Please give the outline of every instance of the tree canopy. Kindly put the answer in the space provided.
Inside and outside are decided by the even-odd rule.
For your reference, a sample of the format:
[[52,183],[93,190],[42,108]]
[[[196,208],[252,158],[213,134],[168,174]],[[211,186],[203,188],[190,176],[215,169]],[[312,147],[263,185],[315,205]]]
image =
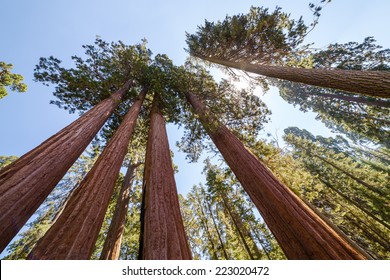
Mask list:
[[12,91],[22,92],[26,92],[27,90],[27,86],[24,82],[23,84],[23,79],[24,79],[22,75],[13,73],[10,71],[13,69],[13,65],[2,61],[0,61],[0,99],[1,99],[8,95],[7,87]]

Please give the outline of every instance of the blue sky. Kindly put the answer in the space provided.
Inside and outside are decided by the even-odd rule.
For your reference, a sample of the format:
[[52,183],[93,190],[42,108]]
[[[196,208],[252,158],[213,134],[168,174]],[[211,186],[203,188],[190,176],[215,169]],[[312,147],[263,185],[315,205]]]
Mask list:
[[[22,74],[29,88],[27,93],[12,93],[0,101],[0,155],[22,155],[33,148],[77,118],[77,114],[71,115],[48,102],[52,99],[51,89],[32,81],[33,70],[40,57],[52,55],[62,60],[66,65],[70,65],[70,57],[75,54],[82,55],[82,45],[92,43],[97,34],[107,41],[123,40],[126,44],[138,43],[143,37],[149,41],[148,47],[155,53],[166,53],[177,65],[184,62],[187,55],[185,51],[185,32],[192,32],[207,19],[210,21],[224,18],[226,14],[246,13],[251,5],[268,7],[272,9],[277,5],[297,19],[301,14],[308,23],[312,18],[307,4],[316,0],[251,1],[245,0],[208,0],[186,1],[172,0],[160,1],[144,0],[140,1],[118,0],[70,0],[64,1],[42,0],[4,0],[1,4],[0,27],[2,25],[0,51],[0,60],[14,64],[14,72]],[[378,43],[386,47],[390,47],[390,36],[385,24],[390,8],[390,1],[378,0],[365,1],[361,0],[333,0],[323,12],[319,24],[309,35],[306,42],[313,42],[319,48],[335,42],[361,41],[367,36],[374,36]],[[297,126],[308,129],[315,134],[330,135],[321,123],[315,122],[313,114],[304,114],[282,101],[274,89],[263,98],[273,112],[271,123],[266,125],[265,132],[276,133],[281,137],[284,127]],[[201,180],[202,164],[188,164],[184,159],[184,155],[176,151],[174,144],[181,136],[175,127],[169,125],[168,130],[171,147],[175,153],[174,161],[179,167],[179,172],[176,176],[179,192],[184,193],[194,184]]]

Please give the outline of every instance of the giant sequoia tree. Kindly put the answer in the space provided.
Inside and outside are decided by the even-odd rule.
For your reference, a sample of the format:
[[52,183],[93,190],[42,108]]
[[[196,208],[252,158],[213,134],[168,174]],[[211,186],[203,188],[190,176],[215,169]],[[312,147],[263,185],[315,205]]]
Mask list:
[[118,129],[104,150],[91,170],[80,184],[74,193],[56,222],[38,243],[29,256],[30,259],[89,259],[91,255],[95,243],[106,212],[109,200],[113,192],[118,173],[127,152],[127,148],[132,135],[141,106],[145,98],[147,91],[143,90],[140,94],[139,99],[135,101]]
[[89,171],[99,155],[99,147],[95,147],[92,149],[88,149],[87,152],[83,153],[72,166],[50,194],[41,205],[34,215],[36,218],[31,222],[27,224],[28,229],[25,231],[19,234],[15,241],[8,246],[8,253],[5,259],[25,259],[35,245],[38,240],[43,236],[59,215],[68,201],[71,194]]
[[[186,72],[182,74],[188,79],[186,84],[181,87],[182,92],[203,125],[205,130],[221,153],[224,159],[237,177],[245,190],[249,195],[278,241],[288,258],[298,258],[302,259],[317,258],[366,258],[362,253],[336,232],[267,169],[243,144],[237,136],[232,133],[204,104],[194,92],[201,92],[205,88],[202,82],[203,72],[196,69],[190,73]],[[301,242],[302,236],[305,236],[306,243]],[[321,236],[320,240],[315,236]]]
[[81,117],[31,151],[26,154],[16,161],[2,169],[0,173],[0,190],[1,214],[0,219],[2,226],[0,232],[1,237],[0,250],[2,251],[9,242],[17,233],[22,227],[61,179],[73,163],[79,157],[114,110],[122,96],[127,92],[130,86],[131,82],[127,82],[125,86],[110,97],[100,103]]
[[[140,231],[140,259],[191,259],[180,210],[165,127],[166,121],[184,126],[184,136],[179,146],[187,153],[190,160],[196,160],[204,148],[218,149],[231,169],[221,171],[208,164],[208,190],[195,191],[191,207],[199,217],[200,232],[208,239],[208,245],[202,245],[211,258],[246,258],[251,259],[270,258],[279,255],[266,228],[251,215],[250,206],[243,206],[248,197],[236,195],[233,190],[238,190],[238,180],[256,206],[287,257],[305,259],[360,259],[368,257],[296,194],[299,183],[290,184],[293,171],[285,172],[281,169],[271,172],[263,160],[263,152],[253,153],[248,148],[259,147],[256,139],[270,113],[263,102],[248,90],[238,90],[226,80],[217,83],[203,67],[189,63],[177,68],[166,55],[153,55],[144,44],[128,46],[120,42],[108,44],[98,38],[93,46],[85,46],[87,59],[73,57],[76,68],[64,69],[59,60],[52,57],[41,60],[36,70],[36,79],[43,82],[56,84],[55,95],[58,99],[53,103],[72,112],[92,109],[81,117],[86,123],[77,129],[91,133],[84,147],[80,144],[78,149],[84,149],[98,130],[97,126],[87,126],[92,120],[88,114],[94,112],[101,117],[101,126],[108,117],[101,134],[105,148],[94,166],[77,186],[53,224],[28,256],[32,259],[86,259],[92,257],[111,258],[110,254],[115,250],[115,259],[119,253],[118,236],[122,236],[129,197],[117,200],[115,195],[124,193],[129,184],[124,183],[123,192],[115,191],[120,168],[128,149],[129,142],[138,116],[138,126],[133,138],[137,145],[144,145],[147,137],[141,212]],[[291,24],[291,38],[299,41],[302,23],[284,19]],[[49,187],[44,187],[45,193],[36,195],[35,202],[26,204],[32,212],[45,198],[50,191]],[[68,129],[65,135],[60,133],[54,137],[60,144],[73,137],[74,129]],[[4,168],[8,175],[10,170],[22,170],[32,166],[31,161],[25,162],[20,168],[12,169],[17,162]],[[100,105],[110,103],[109,115],[100,116]],[[273,60],[282,60],[286,57],[275,49]],[[50,174],[50,168],[44,166],[35,174]],[[108,94],[124,85],[118,92],[115,102]],[[132,201],[132,209],[137,212],[139,201]],[[193,248],[197,238],[190,237],[190,243]],[[37,147],[39,151],[47,157],[47,150]],[[114,211],[113,201],[118,201],[118,211]],[[277,11],[275,17],[282,19],[284,15]],[[377,212],[373,212],[374,218],[383,219]],[[134,255],[134,245],[127,255]],[[66,172],[65,164],[57,163]],[[374,182],[365,182],[376,189]],[[21,196],[30,200],[30,194]],[[60,152],[54,150],[51,157]],[[106,245],[102,244],[106,236]]]
[[130,90],[131,86],[135,87],[139,86],[140,77],[145,78],[142,74],[149,61],[150,51],[146,49],[145,44],[127,46],[120,42],[109,44],[98,38],[94,45],[85,46],[87,59],[85,61],[81,58],[74,56],[76,68],[68,69],[61,67],[61,61],[53,57],[42,58],[36,68],[35,79],[48,85],[51,83],[56,85],[54,95],[59,99],[53,103],[72,112],[78,109],[81,113],[91,109],[77,120],[23,156],[12,164],[1,170],[0,175],[0,192],[1,210],[0,219],[2,226],[0,232],[1,239],[0,246],[1,252],[5,247],[44,200],[74,162],[84,150],[108,119],[107,127],[117,127],[125,112],[137,96],[136,90]]
[[310,55],[307,46],[302,45],[303,40],[309,29],[301,19],[297,20],[292,19],[278,7],[272,12],[265,8],[258,8],[252,7],[248,14],[242,14],[226,17],[223,21],[213,22],[205,21],[205,25],[198,27],[196,34],[187,34],[187,42],[190,54],[201,59],[229,68],[233,68],[254,73],[268,77],[275,78],[317,86],[341,90],[351,93],[358,93],[370,96],[390,98],[390,74],[386,72],[353,70],[328,69],[310,68]]

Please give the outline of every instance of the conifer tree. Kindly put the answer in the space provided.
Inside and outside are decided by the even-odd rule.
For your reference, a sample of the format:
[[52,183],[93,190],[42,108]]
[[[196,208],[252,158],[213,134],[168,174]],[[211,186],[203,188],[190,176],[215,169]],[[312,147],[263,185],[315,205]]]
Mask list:
[[226,17],[223,21],[213,22],[205,21],[205,25],[198,27],[196,34],[187,34],[187,42],[190,54],[196,57],[221,66],[245,71],[268,77],[275,78],[317,86],[336,89],[351,93],[358,93],[373,97],[390,98],[390,73],[381,71],[371,71],[311,68],[308,46],[301,44],[308,32],[308,28],[301,19],[293,21],[288,14],[283,12],[278,7],[272,13],[266,8],[251,7],[249,14],[242,14]]
[[79,184],[95,162],[99,154],[99,147],[95,146],[94,147],[81,155],[79,159],[75,162],[63,178],[53,190],[34,214],[33,217],[37,216],[33,221],[27,224],[28,228],[26,231],[19,233],[14,242],[11,243],[7,248],[7,254],[5,259],[25,259],[37,242],[45,233],[57,218],[63,209],[71,194],[75,190],[75,186]]
[[115,211],[111,220],[110,226],[106,237],[100,257],[100,259],[108,259],[115,260],[119,258],[120,254],[120,249],[123,237],[124,229],[126,222],[125,222],[128,210],[128,208],[131,196],[131,189],[135,175],[135,169],[142,163],[131,163],[127,168],[126,174],[124,177],[120,191],[116,202]]
[[[352,238],[374,258],[389,258],[387,253],[389,246],[388,240],[389,230],[388,217],[389,211],[387,202],[389,195],[387,187],[389,180],[389,173],[374,169],[371,165],[366,163],[356,156],[356,152],[343,141],[330,138],[316,137],[307,131],[296,128],[287,128],[284,138],[293,149],[293,155],[298,161],[302,162],[305,167],[321,185],[314,189],[309,184],[305,186],[304,195],[343,231]],[[362,181],[375,186],[375,190],[368,188]],[[345,153],[346,145],[348,153],[355,156],[351,157]],[[357,180],[360,178],[365,181]]]
[[[232,170],[257,207],[288,258],[294,258],[307,259],[311,258],[336,259],[358,259],[365,258],[365,254],[361,252],[348,241],[342,237],[328,225],[289,189],[280,182],[253,154],[249,152],[237,137],[233,134],[212,115],[208,111],[204,104],[191,92],[186,92],[186,98],[192,106],[195,112],[203,123],[206,130]],[[324,244],[316,236],[321,235]],[[305,244],[299,242],[305,236]],[[276,198],[283,192],[283,197]],[[289,236],[287,241],[285,235]],[[259,188],[263,189],[260,193]],[[291,240],[295,237],[296,241]],[[281,222],[285,220],[290,222]]]
[[45,235],[37,244],[29,255],[29,259],[88,259],[90,258],[112,194],[119,171],[126,153],[136,122],[139,113],[147,91],[144,89],[140,94],[138,100],[136,100],[125,117],[122,123],[108,144],[91,170],[74,193],[56,222]]
[[16,161],[2,169],[0,173],[0,221],[2,225],[0,232],[0,251],[2,251],[45,199],[55,186],[61,179],[70,167],[85,149],[114,110],[122,96],[128,91],[132,82],[128,81],[123,87],[110,97],[104,100],[91,110],[59,132],[34,149],[27,153]]
[[143,196],[143,200],[141,218],[140,259],[158,260],[171,259],[190,259],[192,258],[182,220],[179,204],[179,200],[174,179],[172,163],[166,131],[164,118],[161,112],[159,95],[155,92],[151,114],[150,128],[147,145],[144,175]]

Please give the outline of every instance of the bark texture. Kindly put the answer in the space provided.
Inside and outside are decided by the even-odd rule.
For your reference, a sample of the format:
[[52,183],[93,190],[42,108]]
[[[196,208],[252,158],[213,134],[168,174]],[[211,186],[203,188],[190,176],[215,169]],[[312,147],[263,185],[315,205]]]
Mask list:
[[269,77],[276,78],[327,88],[331,88],[353,93],[359,93],[369,96],[385,98],[390,98],[390,73],[385,71],[371,71],[343,70],[335,69],[331,70],[325,69],[313,69],[299,68],[280,66],[256,65],[247,63],[228,61],[210,57],[196,56],[207,61],[229,67]]
[[177,260],[181,259],[188,260],[192,258],[182,220],[174,175],[164,119],[159,108],[158,101],[158,96],[155,95],[151,115],[150,127],[147,146],[146,155],[144,177],[142,215],[141,221],[142,225],[141,232],[140,259],[155,260]]
[[7,245],[23,226],[45,199],[88,145],[112,113],[119,103],[124,94],[129,90],[132,82],[129,81],[118,91],[109,98],[105,99],[85,114],[34,149],[24,155],[19,159],[6,167],[0,171],[0,253]]
[[134,179],[134,175],[135,169],[139,166],[139,162],[138,164],[133,164],[128,167],[126,174],[124,178],[116,204],[114,213],[103,247],[100,258],[102,260],[117,260],[120,255],[120,249],[122,241],[123,233],[125,228],[126,216],[128,211],[128,207],[131,195],[130,194],[130,190],[132,183]]
[[284,185],[246,148],[236,136],[210,114],[204,105],[193,94],[188,93],[186,97],[203,124],[206,130],[243,187],[249,195],[256,206],[286,255],[290,259],[364,259],[368,256],[355,245],[341,236],[324,221],[292,191]]
[[143,91],[127,113],[122,123],[90,171],[72,195],[65,208],[57,220],[37,244],[28,257],[30,259],[89,259],[91,255],[111,197],[123,160],[127,152],[128,146],[141,106],[147,91]]

